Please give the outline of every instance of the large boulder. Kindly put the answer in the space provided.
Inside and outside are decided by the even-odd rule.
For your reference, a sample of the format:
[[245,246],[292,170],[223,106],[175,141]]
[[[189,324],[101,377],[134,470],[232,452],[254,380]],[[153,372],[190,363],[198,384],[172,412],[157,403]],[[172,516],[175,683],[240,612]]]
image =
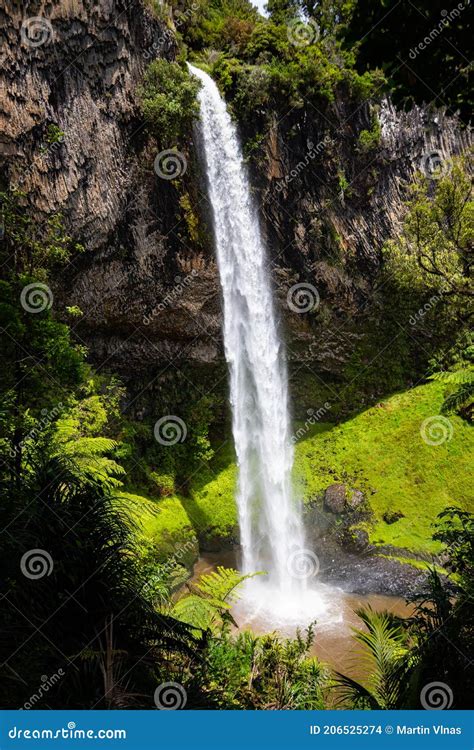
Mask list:
[[362,491],[358,490],[351,490],[346,500],[347,504],[351,510],[356,510],[363,503],[364,499],[364,495]]
[[345,484],[331,484],[326,490],[324,497],[324,508],[332,513],[339,514],[343,512],[346,506],[347,490]]

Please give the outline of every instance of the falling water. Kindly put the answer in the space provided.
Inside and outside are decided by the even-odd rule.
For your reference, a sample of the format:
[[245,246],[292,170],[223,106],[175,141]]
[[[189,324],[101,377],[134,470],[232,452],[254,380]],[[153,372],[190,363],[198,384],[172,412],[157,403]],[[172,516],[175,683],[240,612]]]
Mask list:
[[200,115],[199,135],[205,162],[212,213],[218,264],[224,304],[224,339],[226,359],[229,367],[233,430],[238,468],[237,498],[244,572],[267,570],[269,585],[274,593],[294,594],[304,589],[304,577],[298,573],[298,556],[304,552],[304,544],[301,511],[292,498],[291,477],[293,454],[289,429],[287,376],[275,320],[266,254],[259,226],[258,214],[253,203],[236,130],[216,85],[208,75],[199,69],[189,66],[202,85],[199,93]]

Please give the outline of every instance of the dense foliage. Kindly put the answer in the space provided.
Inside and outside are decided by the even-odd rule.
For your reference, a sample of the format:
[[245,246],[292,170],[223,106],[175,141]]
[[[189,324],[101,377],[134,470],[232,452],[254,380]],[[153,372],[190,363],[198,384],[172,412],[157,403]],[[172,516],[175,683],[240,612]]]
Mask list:
[[474,648],[473,604],[474,540],[474,516],[452,506],[440,514],[434,538],[445,544],[446,568],[456,573],[456,593],[448,581],[432,567],[424,588],[410,597],[416,606],[412,617],[405,619],[395,617],[388,612],[378,613],[369,609],[358,612],[367,629],[354,631],[356,640],[365,647],[366,681],[362,683],[339,674],[336,681],[339,697],[345,704],[357,708],[388,709],[427,708],[422,697],[424,687],[436,683],[445,691],[446,707],[468,709],[474,683],[470,665]]
[[[295,476],[300,494],[311,510],[319,506],[324,488],[336,480],[353,483],[365,498],[356,530],[370,542],[438,556],[423,587],[413,595],[414,615],[406,620],[364,609],[354,640],[365,650],[363,679],[334,674],[311,653],[318,638],[318,623],[293,638],[238,632],[232,608],[247,577],[225,567],[186,584],[201,542],[235,542],[235,459],[231,450],[215,455],[211,433],[217,405],[214,396],[189,394],[179,382],[170,386],[189,432],[186,442],[166,446],[153,439],[153,420],[127,418],[126,390],[112,373],[95,373],[75,335],[75,321],[83,312],[64,303],[55,280],[84,249],[65,229],[62,215],[30,216],[27,196],[18,191],[3,192],[0,298],[0,658],[4,671],[0,687],[0,705],[15,708],[154,708],[156,686],[173,680],[183,688],[188,708],[249,709],[323,709],[335,701],[362,708],[419,708],[421,687],[442,679],[454,693],[453,707],[464,708],[473,690],[469,669],[474,648],[474,532],[472,515],[457,505],[467,506],[467,461],[464,449],[473,412],[473,346],[465,328],[472,315],[472,204],[470,160],[464,156],[428,176],[418,175],[409,190],[406,216],[400,238],[383,248],[382,271],[384,331],[377,320],[366,338],[380,350],[386,339],[397,341],[384,367],[364,374],[375,352],[360,345],[343,372],[346,402],[354,394],[359,411],[369,400],[376,405],[340,424],[302,424],[304,438],[296,448]],[[188,150],[191,127],[198,113],[198,84],[183,65],[186,55],[213,74],[239,121],[252,120],[256,134],[246,150],[258,149],[262,125],[293,108],[302,115],[295,131],[320,107],[327,115],[339,99],[373,103],[388,87],[398,100],[431,99],[467,109],[468,99],[463,93],[468,66],[457,48],[467,46],[467,13],[454,14],[446,26],[439,2],[421,11],[395,2],[268,0],[268,19],[261,16],[248,0],[188,0],[167,6],[148,0],[149,8],[177,34],[180,50],[179,62],[157,59],[148,66],[140,92],[144,120],[160,149]],[[434,449],[420,440],[420,423],[448,413],[455,434]],[[191,241],[204,242],[190,191],[182,190],[178,199]],[[354,141],[358,154],[369,157],[380,141],[380,123],[375,115]],[[65,135],[57,125],[49,125],[44,143],[57,144]],[[421,370],[425,385],[385,398],[386,393],[415,382]],[[343,199],[351,185],[343,171],[334,172]],[[448,504],[453,505],[440,513],[434,539],[428,540],[432,518]],[[412,327],[400,335],[397,317],[401,310]],[[430,67],[419,43],[428,32]],[[46,679],[59,675],[47,693],[39,691]]]
[[340,6],[345,12],[344,44],[349,47],[358,46],[358,69],[362,72],[376,66],[382,68],[388,77],[390,89],[396,101],[420,103],[434,101],[437,106],[448,106],[453,112],[459,108],[467,120],[472,112],[472,97],[469,81],[472,65],[466,55],[472,35],[469,1],[447,5],[441,0],[437,0],[427,3],[400,3],[394,0],[350,0],[350,2],[322,3],[327,6]]
[[259,94],[268,96],[274,104],[285,102],[291,106],[306,99],[332,98],[335,87],[345,83],[352,91],[366,98],[378,93],[385,81],[396,101],[423,103],[434,100],[439,105],[447,105],[455,111],[458,107],[467,118],[471,104],[468,81],[471,65],[465,55],[471,34],[468,4],[464,2],[446,10],[440,0],[429,7],[406,6],[396,2],[365,2],[361,0],[322,0],[315,2],[304,0],[270,0],[267,4],[268,17],[262,17],[248,0],[210,0],[197,3],[188,0],[184,3],[170,3],[180,38],[203,63],[208,63],[226,91],[245,96],[245,78],[258,75],[251,68],[257,65],[260,69]]
[[[353,51],[343,45],[336,34],[321,33],[318,23],[310,17],[303,21],[300,15],[300,3],[270,3],[270,18],[263,18],[248,0],[213,0],[198,3],[187,0],[176,7],[171,4],[178,39],[190,58],[210,71],[230,100],[237,115],[242,119],[255,112],[255,108],[281,109],[302,108],[307,103],[326,103],[334,100],[336,90],[359,99],[378,95],[385,77],[376,69],[359,74],[355,68],[355,57]],[[148,117],[152,113],[147,103]],[[175,80],[170,88],[174,90]],[[166,76],[169,83],[169,72]]]
[[430,178],[421,174],[410,187],[406,216],[400,240],[389,243],[386,253],[389,269],[406,285],[415,283],[429,294],[438,294],[440,300],[461,318],[469,318],[473,312],[474,292],[472,288],[472,248],[474,240],[474,202],[472,198],[471,154],[439,164]]
[[199,86],[197,79],[193,78],[180,64],[160,59],[152,62],[145,72],[144,81],[141,91],[142,106],[145,119],[151,128],[161,146],[168,147],[177,146],[189,133],[191,124],[198,114],[198,107],[196,96]]

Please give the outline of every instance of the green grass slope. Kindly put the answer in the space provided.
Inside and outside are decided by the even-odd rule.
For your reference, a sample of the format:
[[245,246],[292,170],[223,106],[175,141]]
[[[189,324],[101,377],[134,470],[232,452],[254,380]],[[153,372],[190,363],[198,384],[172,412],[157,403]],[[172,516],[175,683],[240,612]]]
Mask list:
[[[438,416],[445,388],[436,383],[430,383],[393,396],[342,424],[331,428],[327,425],[316,426],[296,447],[295,472],[296,487],[306,501],[317,496],[332,482],[343,482],[364,492],[374,516],[368,530],[372,542],[404,547],[416,552],[435,552],[439,546],[430,539],[433,531],[432,525],[438,513],[449,505],[457,505],[474,511],[473,495],[470,486],[470,460],[474,443],[474,430],[456,415],[426,424],[425,420]],[[384,512],[400,511],[405,516],[392,524],[387,524],[383,519]],[[435,444],[426,443],[422,435],[424,422],[424,432]]]
[[[418,553],[434,553],[440,548],[431,538],[433,531],[432,525],[438,513],[450,504],[474,510],[474,501],[470,490],[469,463],[474,445],[474,429],[457,416],[451,416],[445,426],[451,438],[437,445],[426,444],[420,432],[424,421],[439,414],[445,387],[438,383],[429,383],[390,397],[380,404],[339,425],[324,424],[310,425],[295,449],[294,481],[297,494],[306,502],[320,500],[327,486],[337,481],[363,491],[373,514],[373,521],[366,526],[372,542],[406,548]],[[229,464],[210,481],[192,492],[192,497],[182,501],[194,526],[202,534],[220,537],[231,536],[237,522],[234,498],[236,472],[234,464]],[[392,524],[387,524],[382,517],[387,510],[402,512],[404,517]]]
[[178,561],[186,565],[192,564],[196,558],[198,553],[197,540],[193,526],[179,498],[175,496],[168,497],[157,500],[130,492],[121,492],[120,497],[128,506],[130,515],[136,526],[136,540],[141,554],[158,562],[164,562],[174,555]]
[[[362,490],[372,513],[371,520],[364,523],[372,543],[408,549],[417,554],[437,553],[439,545],[431,539],[436,515],[446,507],[454,504],[474,512],[473,494],[470,490],[470,460],[474,446],[474,429],[457,416],[444,417],[439,432],[436,426],[446,386],[433,382],[393,396],[341,424],[296,425],[304,432],[295,449],[294,484],[296,492],[305,503],[322,502],[325,489],[332,483],[345,483],[349,488]],[[122,493],[129,501],[140,528],[140,543],[160,561],[175,553],[176,547],[200,539],[207,546],[213,543],[215,548],[235,539],[237,523],[235,500],[236,468],[229,448],[228,454],[220,456],[214,467],[215,474],[195,478],[189,497],[171,497],[155,500],[132,493]],[[382,518],[387,511],[399,512],[404,516],[390,525]],[[422,437],[423,425],[428,418],[437,418],[435,425],[425,427],[425,432],[435,444],[428,444]],[[191,563],[198,550],[196,545],[187,558]],[[450,438],[439,442],[444,435]]]

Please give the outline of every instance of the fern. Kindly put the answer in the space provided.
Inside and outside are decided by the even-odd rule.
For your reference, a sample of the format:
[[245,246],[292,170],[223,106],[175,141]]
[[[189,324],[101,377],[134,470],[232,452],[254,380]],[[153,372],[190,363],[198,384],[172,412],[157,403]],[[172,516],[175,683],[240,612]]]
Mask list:
[[209,629],[213,630],[220,620],[220,614],[215,603],[195,594],[189,594],[178,600],[172,608],[171,615],[182,622],[186,623],[200,629],[205,630]]
[[463,407],[467,406],[474,398],[474,383],[464,385],[452,394],[447,397],[443,403],[441,411],[445,414],[447,414],[460,411]]
[[446,397],[441,407],[441,413],[445,414],[458,413],[470,419],[474,397],[474,369],[470,368],[463,368],[453,371],[446,371],[434,373],[429,379],[448,384],[459,386],[455,391]]
[[216,630],[226,622],[235,623],[230,613],[231,606],[239,597],[239,589],[245,580],[253,577],[259,573],[243,575],[234,569],[218,566],[217,570],[209,574],[202,575],[198,582],[194,584],[189,593],[180,598],[172,607],[170,614],[174,617],[197,628]]
[[405,674],[408,667],[408,650],[406,644],[406,636],[396,619],[390,612],[375,612],[369,607],[365,609],[360,609],[356,612],[365,624],[367,631],[353,628],[355,640],[365,648],[360,654],[370,676],[365,685],[337,672],[336,682],[341,700],[348,701],[357,708],[390,709],[400,707]]
[[71,457],[86,457],[109,452],[117,447],[117,442],[109,438],[101,437],[81,437],[69,442],[63,443],[61,447],[63,453]]
[[216,571],[201,576],[195,587],[205,596],[211,599],[224,603],[235,603],[239,597],[239,589],[245,580],[250,578],[258,574],[253,574],[243,575],[237,571],[231,568],[226,568],[222,566],[218,566]]
[[433,380],[453,384],[474,384],[474,370],[464,368],[453,371],[444,371],[435,373],[430,376],[430,379]]

